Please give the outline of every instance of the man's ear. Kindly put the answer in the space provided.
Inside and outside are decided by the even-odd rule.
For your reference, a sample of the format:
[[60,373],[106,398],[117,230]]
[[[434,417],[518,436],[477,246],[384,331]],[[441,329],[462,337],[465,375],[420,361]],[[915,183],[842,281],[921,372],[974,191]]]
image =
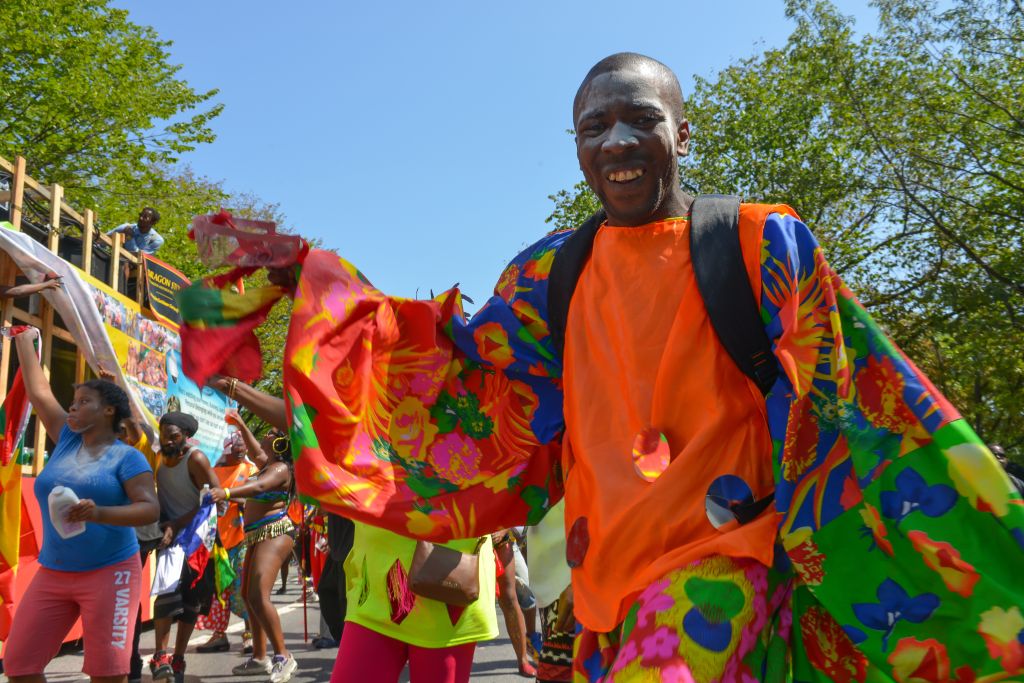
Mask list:
[[677,129],[677,143],[676,152],[678,156],[687,156],[689,147],[690,137],[689,122],[685,118],[679,125]]

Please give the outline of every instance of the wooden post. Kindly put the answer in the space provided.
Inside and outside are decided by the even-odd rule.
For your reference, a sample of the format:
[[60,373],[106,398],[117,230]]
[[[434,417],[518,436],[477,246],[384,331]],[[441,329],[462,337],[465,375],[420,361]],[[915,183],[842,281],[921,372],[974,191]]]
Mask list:
[[82,258],[82,269],[86,274],[91,276],[91,266],[93,247],[93,234],[95,217],[94,212],[90,209],[85,209],[82,242],[83,255]]
[[[7,384],[9,376],[10,360],[13,349],[10,339],[3,337],[0,341],[0,401],[6,398]],[[9,286],[14,284],[16,275],[16,267],[8,255],[4,254],[0,258],[0,283]],[[2,310],[0,324],[5,327],[10,326],[12,321],[13,300],[5,297],[2,301]]]
[[117,292],[120,266],[121,248],[123,237],[123,233],[117,232],[110,235],[112,239],[111,260],[111,265],[110,286]]
[[84,355],[80,352],[76,354],[75,383],[80,384],[84,382],[85,380],[87,364]]
[[24,193],[26,169],[26,160],[20,155],[15,158],[11,205],[11,223],[15,230],[20,230],[22,221]]
[[63,190],[62,186],[58,184],[53,184],[51,188],[51,199],[50,226],[47,243],[49,250],[54,253],[58,252],[60,233],[61,203],[62,202]]
[[143,306],[145,298],[145,288],[148,283],[146,279],[145,258],[143,253],[140,249],[136,254],[138,261],[136,271],[136,302],[141,310]]
[[[49,383],[51,373],[50,371],[52,354],[53,338],[54,312],[50,303],[43,298],[41,305],[42,326],[40,330],[41,356],[42,372]],[[47,435],[43,425],[37,415],[32,466],[32,476],[37,476],[43,467],[43,454],[45,449]]]
[[[42,320],[42,326],[40,330],[41,356],[41,361],[45,377],[49,380],[53,345],[54,312],[53,308],[45,298],[41,296],[40,307],[40,316]],[[51,206],[49,232],[47,241],[48,249],[56,254],[59,246],[60,232],[61,201],[63,190],[59,184],[54,184],[51,188]],[[45,450],[47,436],[43,426],[37,417],[32,468],[32,475],[38,475],[43,466],[43,454]]]

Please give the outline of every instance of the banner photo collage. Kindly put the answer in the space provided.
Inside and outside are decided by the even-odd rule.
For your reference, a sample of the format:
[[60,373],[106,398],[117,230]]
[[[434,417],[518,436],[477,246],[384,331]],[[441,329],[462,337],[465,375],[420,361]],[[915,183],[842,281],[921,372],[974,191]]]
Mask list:
[[229,427],[224,420],[225,411],[235,404],[222,394],[208,387],[199,387],[181,371],[180,338],[176,329],[146,317],[140,313],[135,303],[94,278],[83,274],[82,278],[91,290],[94,304],[99,313],[114,351],[127,382],[137,394],[155,422],[164,412],[179,411],[191,414],[198,420],[200,427],[195,437],[201,450],[215,463],[219,457]]

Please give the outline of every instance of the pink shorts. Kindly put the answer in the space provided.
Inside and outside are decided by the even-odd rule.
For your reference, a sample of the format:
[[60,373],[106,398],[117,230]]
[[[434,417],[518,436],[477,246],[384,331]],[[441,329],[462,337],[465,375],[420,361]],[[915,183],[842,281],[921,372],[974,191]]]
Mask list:
[[7,676],[24,676],[43,673],[50,660],[57,655],[64,639],[81,615],[83,623],[84,655],[83,672],[90,676],[102,677],[124,675],[129,672],[135,623],[140,600],[141,567],[138,555],[134,554],[129,558],[117,564],[86,572],[64,572],[41,567],[19,601],[4,652],[4,668]]

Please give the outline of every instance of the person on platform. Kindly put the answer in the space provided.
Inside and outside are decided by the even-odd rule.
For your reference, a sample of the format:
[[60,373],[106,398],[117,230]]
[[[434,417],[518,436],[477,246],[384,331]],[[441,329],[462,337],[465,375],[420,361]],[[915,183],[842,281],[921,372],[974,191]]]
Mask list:
[[[161,463],[157,470],[157,487],[163,536],[158,547],[162,549],[169,547],[179,533],[192,521],[200,508],[200,492],[204,486],[214,487],[218,485],[218,479],[206,455],[189,441],[198,431],[199,424],[194,416],[179,412],[170,412],[160,416],[159,433]],[[214,591],[214,564],[207,562],[200,574],[185,561],[178,587],[174,590],[158,596],[154,603],[154,628],[155,652],[149,664],[154,681],[174,679],[175,683],[184,683],[186,667],[185,654],[198,617],[209,612]],[[171,628],[177,622],[173,655],[168,655]]]
[[[245,500],[243,516],[246,550],[241,593],[249,612],[253,638],[253,652],[247,660],[232,670],[237,675],[254,675],[269,674],[271,683],[286,683],[297,669],[297,663],[286,645],[277,610],[271,599],[271,592],[281,564],[291,553],[294,546],[295,527],[287,513],[294,492],[290,447],[287,434],[273,428],[259,441],[245,423],[235,414],[231,421],[236,425],[253,460],[265,459],[266,464],[243,484],[214,488],[211,493],[215,502]],[[273,658],[268,658],[266,645],[268,637],[274,652]]]
[[[160,213],[152,207],[144,207],[135,223],[124,223],[108,231],[108,235],[123,234],[125,240],[122,246],[127,252],[137,255],[141,264],[143,254],[154,255],[164,244],[164,237],[157,232],[153,226],[160,221]],[[131,297],[135,295],[135,290],[139,285],[134,276],[138,271],[136,266],[125,259],[122,271],[122,280],[124,284],[124,293]]]
[[[14,338],[27,393],[41,425],[56,447],[33,486],[43,522],[43,541],[38,558],[40,567],[19,604],[4,651],[4,669],[12,683],[39,683],[45,681],[44,670],[77,620],[81,617],[84,647],[83,671],[93,683],[125,683],[130,667],[131,647],[142,590],[139,545],[133,528],[156,521],[159,512],[152,471],[142,454],[118,440],[122,419],[130,417],[129,398],[118,385],[102,380],[92,380],[76,386],[73,401],[66,411],[56,402],[34,347],[39,332],[31,327]],[[61,488],[71,490],[79,501],[63,511],[64,519],[52,519],[47,500]]]
[[136,223],[124,223],[108,231],[108,235],[119,233],[125,236],[123,247],[126,251],[135,254],[142,252],[148,254],[155,254],[164,243],[164,238],[153,228],[160,221],[160,213],[152,207],[146,207],[141,210]]
[[[1018,578],[1024,557],[1024,507],[994,458],[953,407],[883,333],[832,269],[807,226],[788,205],[739,204],[732,258],[741,261],[742,288],[700,291],[693,265],[707,254],[690,250],[692,219],[716,201],[684,192],[677,159],[689,152],[690,132],[678,80],[667,66],[642,54],[620,53],[599,61],[582,80],[572,107],[579,167],[604,208],[583,231],[548,234],[509,263],[489,301],[467,321],[457,289],[423,301],[388,296],[336,253],[296,249],[295,267],[278,269],[272,279],[295,296],[283,364],[285,412],[294,440],[298,489],[327,510],[420,539],[443,541],[535,522],[563,495],[577,637],[573,679],[582,681],[689,680],[911,680],[926,662],[961,680],[1010,678],[1024,671],[1020,642],[1024,588]],[[248,324],[267,309],[269,292],[245,292],[248,317],[232,307],[238,335],[224,331],[226,288],[211,298],[200,282],[182,294],[186,339],[199,339],[204,325],[218,324],[224,347],[189,344],[187,366],[198,382],[250,342]],[[749,322],[762,329],[770,345],[748,375],[726,349],[705,302],[731,296],[726,311],[752,295]]]

